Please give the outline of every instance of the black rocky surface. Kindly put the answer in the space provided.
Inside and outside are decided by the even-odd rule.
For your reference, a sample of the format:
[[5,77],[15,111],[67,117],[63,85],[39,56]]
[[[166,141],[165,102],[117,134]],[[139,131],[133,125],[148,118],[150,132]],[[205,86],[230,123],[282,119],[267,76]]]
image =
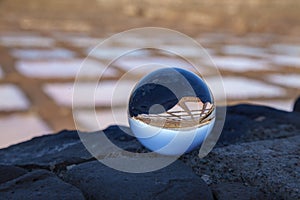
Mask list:
[[264,106],[246,105],[239,105],[235,106],[231,106],[227,108],[227,113],[224,128],[221,135],[217,145],[219,146],[223,146],[237,143],[255,141],[268,139],[283,138],[298,135],[300,130],[299,113],[295,112],[289,112],[278,110],[268,107]]
[[[165,199],[169,197],[174,199],[178,198],[191,199],[248,199],[300,199],[300,122],[300,112],[286,112],[262,106],[248,105],[228,106],[225,126],[217,145],[207,157],[199,159],[197,150],[182,156],[178,161],[163,169],[154,172],[138,174],[132,174],[116,171],[101,164],[86,150],[79,137],[77,131],[62,131],[56,134],[44,136],[0,150],[0,199],[108,199]],[[127,135],[117,126],[112,126],[103,131],[113,143],[122,148],[134,152],[148,152],[134,137]],[[101,131],[88,134],[101,134]]]
[[54,174],[48,171],[44,170],[35,170],[17,178],[7,182],[0,185],[0,199],[63,199],[76,200],[80,200],[85,199],[81,191],[72,185],[65,182],[60,179]]
[[244,183],[236,182],[221,182],[223,183],[215,184],[211,185],[215,198],[215,199],[222,200],[236,199],[241,200],[245,200],[254,199],[252,200],[261,199],[267,199],[266,195],[256,187],[242,184]]
[[286,138],[242,143],[214,149],[207,157],[201,159],[195,156],[186,155],[184,161],[187,164],[200,176],[205,175],[210,178],[212,183],[224,187],[223,183],[240,183],[246,186],[251,186],[257,190],[262,192],[269,199],[299,199],[300,195],[300,135]]
[[64,180],[84,191],[85,195],[88,199],[168,199],[172,196],[172,199],[213,199],[211,190],[201,178],[193,173],[193,171],[181,162],[177,161],[165,168],[152,172],[136,174],[117,171],[106,166],[97,161],[93,161],[74,166],[69,170],[65,172],[62,176]]
[[27,170],[24,169],[19,167],[7,165],[0,165],[0,184],[1,184],[14,179],[27,173]]

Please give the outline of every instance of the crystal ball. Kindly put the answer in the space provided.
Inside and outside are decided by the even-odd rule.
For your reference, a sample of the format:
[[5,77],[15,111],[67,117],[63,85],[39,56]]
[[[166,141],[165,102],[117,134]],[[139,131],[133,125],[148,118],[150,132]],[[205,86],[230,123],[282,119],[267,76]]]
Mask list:
[[140,142],[147,148],[157,153],[165,155],[181,155],[194,149],[200,146],[211,131],[213,127],[215,119],[215,109],[213,96],[209,88],[203,79],[194,73],[180,68],[164,68],[152,72],[141,79],[136,85],[132,91],[130,96],[128,108],[128,118],[131,130]]

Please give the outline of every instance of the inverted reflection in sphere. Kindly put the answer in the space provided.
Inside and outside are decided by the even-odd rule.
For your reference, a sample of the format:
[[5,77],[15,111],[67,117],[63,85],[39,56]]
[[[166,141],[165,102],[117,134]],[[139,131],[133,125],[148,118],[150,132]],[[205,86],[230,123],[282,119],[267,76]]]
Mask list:
[[213,127],[215,118],[215,108],[212,94],[204,81],[197,75],[187,70],[176,68],[165,68],[154,71],[140,80],[132,91],[129,101],[128,112],[130,128],[134,134],[143,145],[149,149],[158,153],[168,155],[179,155],[192,150],[200,146],[211,131]]

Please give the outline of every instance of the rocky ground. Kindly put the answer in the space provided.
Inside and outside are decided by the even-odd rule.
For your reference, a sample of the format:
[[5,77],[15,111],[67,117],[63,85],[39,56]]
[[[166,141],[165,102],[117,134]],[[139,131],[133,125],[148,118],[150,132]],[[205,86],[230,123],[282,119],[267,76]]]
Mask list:
[[[103,165],[92,157],[82,144],[76,131],[69,131],[65,130],[53,135],[44,136],[0,150],[0,199],[135,199],[164,199],[172,197],[174,199],[300,199],[300,123],[299,104],[296,103],[295,112],[285,112],[267,107],[251,105],[239,105],[228,108],[224,130],[217,145],[207,157],[199,159],[196,151],[184,155],[177,161],[165,168],[149,173],[133,174],[116,171]],[[116,126],[112,126],[104,131],[111,141],[125,149],[133,151],[141,151],[142,147],[132,136],[127,136]],[[96,132],[92,134],[101,134]]]

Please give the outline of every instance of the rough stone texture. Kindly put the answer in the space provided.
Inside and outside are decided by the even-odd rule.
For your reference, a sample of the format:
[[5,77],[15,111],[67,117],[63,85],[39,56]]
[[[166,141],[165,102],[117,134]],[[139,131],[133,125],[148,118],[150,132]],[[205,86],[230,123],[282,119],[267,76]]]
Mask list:
[[[109,139],[117,146],[125,150],[132,152],[148,152],[148,150],[144,148],[141,144],[136,138],[132,136],[133,134],[130,129],[129,127],[120,126],[111,126],[104,130],[104,132]],[[126,133],[130,133],[131,135],[130,135]]]
[[[0,149],[0,164],[5,164],[25,166],[38,166],[43,168],[47,168],[54,169],[57,165],[66,166],[75,163],[85,162],[85,161],[94,159],[92,155],[89,153],[81,142],[79,137],[77,131],[69,131],[65,130],[56,134],[39,137],[37,137],[29,141],[12,146],[5,149]],[[104,130],[104,132],[112,142],[121,148],[130,151],[138,152],[143,150],[144,148],[135,138],[129,135],[124,133],[118,126],[112,126]],[[102,133],[96,132],[88,134],[96,135]],[[121,128],[130,129],[127,127],[123,127]],[[97,146],[97,141],[95,141],[95,142]]]
[[62,181],[53,174],[45,170],[38,170],[26,174],[18,178],[0,185],[0,199],[43,199],[64,199],[77,200],[84,199],[84,197],[80,190],[73,186],[69,184]]
[[93,158],[85,148],[84,148],[79,139],[77,131],[63,131],[53,135],[49,135],[35,138],[29,141],[0,150],[0,164],[4,164],[19,165],[23,166],[27,165],[44,167],[45,168],[54,167],[58,164],[65,164],[76,163]]
[[75,166],[65,173],[64,180],[81,189],[88,199],[136,199],[168,199],[172,196],[172,199],[213,199],[212,196],[211,191],[202,179],[194,174],[191,169],[179,161],[177,161],[169,166],[160,170],[152,172],[140,174],[131,174],[115,170],[107,167],[97,161],[93,161]]
[[223,182],[237,182],[256,187],[265,193],[268,198],[277,199],[300,199],[300,136],[298,131],[298,136],[290,137],[282,139],[267,140],[238,144],[214,149],[207,157],[200,159],[192,155],[187,156],[183,159],[188,165],[192,167],[195,172],[200,175],[205,174],[211,178],[213,183],[221,184]]
[[268,107],[264,106],[246,105],[238,105],[236,106],[232,106],[227,108],[227,114],[225,123],[224,128],[221,135],[217,145],[222,146],[237,143],[253,141],[268,139],[281,138],[297,135],[300,131],[300,125],[299,121],[300,117],[300,113],[292,112],[287,112],[278,110]]
[[11,180],[23,175],[27,173],[27,171],[26,170],[19,167],[6,165],[0,165],[0,184]]
[[243,183],[233,182],[220,182],[222,183],[212,185],[211,187],[213,191],[215,199],[222,200],[226,200],[237,199],[241,200],[258,199],[266,199],[266,198],[265,194],[256,187],[248,186],[241,184]]

